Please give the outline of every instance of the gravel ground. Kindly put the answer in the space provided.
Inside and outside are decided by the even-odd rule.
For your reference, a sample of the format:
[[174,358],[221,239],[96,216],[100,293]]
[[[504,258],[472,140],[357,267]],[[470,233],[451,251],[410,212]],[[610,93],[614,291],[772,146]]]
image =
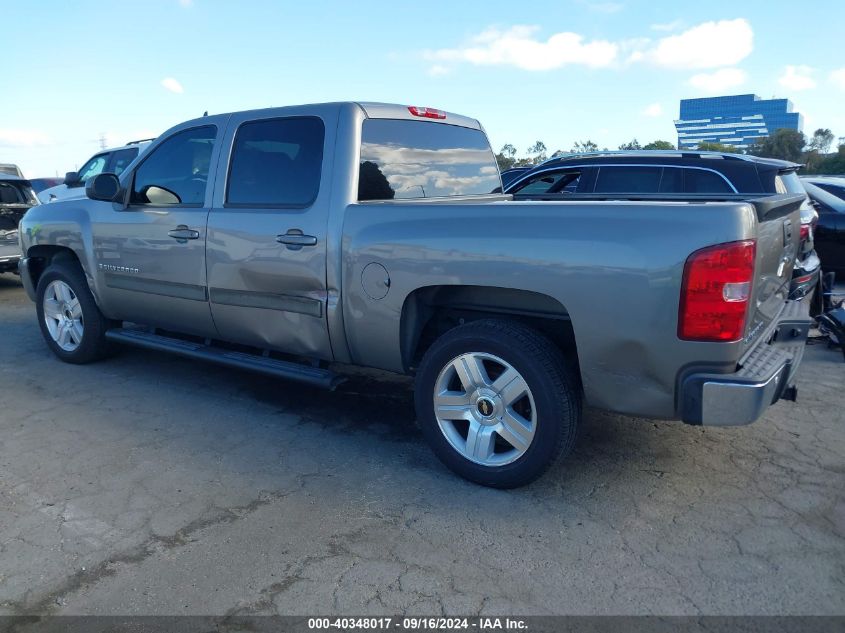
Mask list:
[[573,456],[530,487],[506,492],[481,488],[456,478],[435,460],[415,428],[408,382],[358,374],[334,394],[134,349],[99,364],[78,367],[58,362],[42,342],[32,306],[14,276],[0,276],[0,376],[4,384],[0,432],[0,614],[401,614],[845,614],[845,367],[841,353],[810,345],[799,375],[799,403],[779,403],[753,426],[731,429],[706,429],[587,411],[585,432]]

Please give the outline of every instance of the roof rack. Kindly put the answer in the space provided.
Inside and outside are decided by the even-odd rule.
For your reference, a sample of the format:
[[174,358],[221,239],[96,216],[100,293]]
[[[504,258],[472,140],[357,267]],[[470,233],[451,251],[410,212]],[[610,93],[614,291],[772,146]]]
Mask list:
[[730,160],[754,161],[756,158],[748,155],[711,151],[703,151],[683,149],[676,150],[609,150],[585,152],[575,152],[561,153],[543,162],[548,162],[559,159],[567,158],[578,158],[608,156],[678,156],[688,158],[717,157]]
[[150,142],[155,140],[155,137],[151,138],[149,138],[131,141],[126,143],[126,145],[136,145],[145,142]]

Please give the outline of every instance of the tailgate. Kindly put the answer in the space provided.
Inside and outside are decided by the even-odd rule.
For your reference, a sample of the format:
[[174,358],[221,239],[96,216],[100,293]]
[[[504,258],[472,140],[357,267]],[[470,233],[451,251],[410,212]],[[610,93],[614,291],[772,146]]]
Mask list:
[[788,295],[794,261],[800,245],[800,206],[805,196],[800,195],[775,195],[748,201],[755,207],[758,223],[755,271],[751,299],[742,346],[743,355],[759,341],[768,338],[768,332],[783,309]]

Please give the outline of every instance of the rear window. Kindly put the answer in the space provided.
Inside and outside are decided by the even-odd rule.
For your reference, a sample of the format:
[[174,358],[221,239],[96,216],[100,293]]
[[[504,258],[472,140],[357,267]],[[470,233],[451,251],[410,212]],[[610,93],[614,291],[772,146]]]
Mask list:
[[776,192],[778,193],[807,194],[798,176],[796,171],[790,171],[788,172],[781,172],[776,176],[775,181]]
[[421,198],[487,194],[501,187],[499,172],[493,153],[483,132],[458,126],[419,121],[368,119],[363,123],[358,194],[359,201]]

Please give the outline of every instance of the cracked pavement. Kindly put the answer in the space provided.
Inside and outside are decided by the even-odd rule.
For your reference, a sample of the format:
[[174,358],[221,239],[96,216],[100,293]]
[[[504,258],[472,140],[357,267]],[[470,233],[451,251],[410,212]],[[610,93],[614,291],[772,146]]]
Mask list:
[[810,345],[799,375],[799,403],[779,403],[753,426],[731,429],[699,428],[587,410],[585,431],[573,455],[532,486],[510,492],[481,488],[455,477],[432,456],[415,427],[410,386],[405,379],[357,373],[335,393],[130,348],[108,361],[80,367],[55,360],[41,339],[33,308],[15,277],[0,274],[0,369],[4,389],[0,417],[0,614],[484,614],[845,614],[845,366],[840,352]]

